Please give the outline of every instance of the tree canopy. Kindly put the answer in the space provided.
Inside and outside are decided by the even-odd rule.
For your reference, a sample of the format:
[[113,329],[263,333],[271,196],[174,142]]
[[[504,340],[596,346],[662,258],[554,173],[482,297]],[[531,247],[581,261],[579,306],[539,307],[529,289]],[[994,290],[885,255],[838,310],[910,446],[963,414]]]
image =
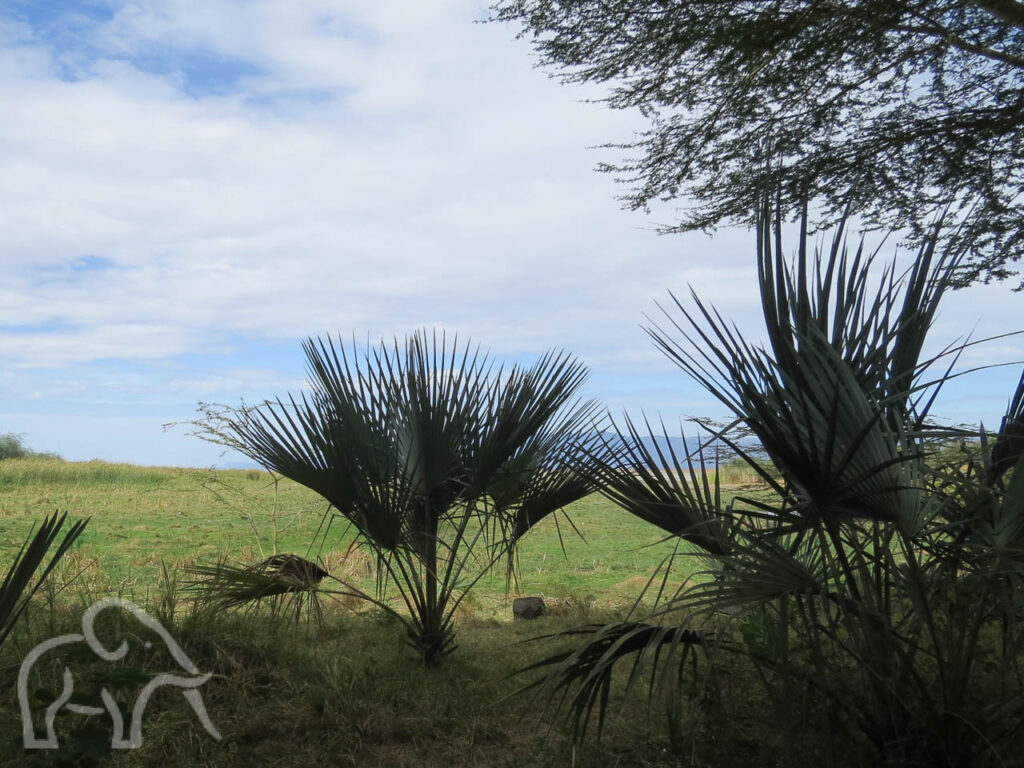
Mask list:
[[541,63],[567,82],[607,84],[605,102],[615,109],[637,108],[650,125],[631,142],[608,145],[624,151],[624,160],[599,165],[628,186],[622,200],[632,209],[647,209],[655,201],[686,200],[679,219],[661,231],[711,230],[719,224],[752,223],[764,185],[780,191],[783,208],[794,214],[807,196],[818,203],[821,223],[837,218],[848,206],[866,225],[909,231],[911,239],[920,241],[937,216],[948,210],[949,233],[969,254],[958,277],[962,283],[1006,277],[1024,254],[1024,164],[1024,2],[1005,0],[500,0],[492,8],[492,19],[522,24],[521,36],[531,36]]

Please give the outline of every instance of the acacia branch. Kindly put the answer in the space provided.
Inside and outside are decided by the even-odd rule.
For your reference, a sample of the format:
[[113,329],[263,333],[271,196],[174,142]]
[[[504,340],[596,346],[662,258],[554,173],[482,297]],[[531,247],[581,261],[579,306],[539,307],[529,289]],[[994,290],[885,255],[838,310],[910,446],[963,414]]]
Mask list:
[[938,38],[949,45],[962,51],[974,54],[1015,67],[1019,69],[1024,69],[1024,57],[1018,56],[988,47],[969,42],[951,30],[934,22],[926,21],[923,26],[899,25],[893,28],[897,31],[925,35]]
[[1018,29],[1024,29],[1024,4],[1011,0],[968,0],[972,5],[988,12],[1002,21]]

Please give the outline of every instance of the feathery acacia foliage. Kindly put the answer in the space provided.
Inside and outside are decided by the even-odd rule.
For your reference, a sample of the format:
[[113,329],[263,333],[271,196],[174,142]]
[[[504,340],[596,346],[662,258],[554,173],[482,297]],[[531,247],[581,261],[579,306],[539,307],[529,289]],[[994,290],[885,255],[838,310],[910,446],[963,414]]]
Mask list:
[[576,398],[585,377],[585,367],[563,352],[549,352],[530,367],[496,367],[479,350],[445,337],[422,332],[360,353],[332,339],[310,339],[304,345],[309,367],[309,393],[224,415],[206,431],[268,468],[318,492],[357,530],[360,541],[377,555],[379,590],[374,602],[384,607],[387,588],[394,586],[408,611],[397,616],[406,624],[409,641],[429,666],[439,663],[454,647],[453,613],[468,589],[498,560],[512,554],[516,543],[534,524],[592,491],[592,483],[576,471],[594,450],[596,405]]
[[541,64],[567,83],[593,83],[609,89],[602,101],[614,109],[638,110],[649,126],[630,142],[609,146],[629,153],[623,160],[599,165],[630,187],[622,199],[632,209],[644,209],[656,201],[688,200],[677,224],[662,231],[710,230],[724,223],[754,223],[761,188],[778,189],[785,213],[797,214],[808,195],[822,206],[820,222],[835,220],[850,206],[874,227],[911,231],[915,242],[925,241],[933,218],[952,204],[965,227],[952,232],[968,255],[958,275],[963,282],[1003,277],[1024,252],[1024,233],[1018,225],[1022,214],[1024,99],[1024,4],[1014,0],[516,0],[496,0],[491,18],[517,23],[532,42]]
[[[1006,765],[1014,729],[1024,712],[1024,376],[996,436],[980,433],[980,448],[938,468],[930,458],[926,415],[949,370],[928,377],[935,359],[921,359],[925,338],[958,257],[937,252],[935,235],[923,244],[910,271],[898,279],[891,264],[877,275],[862,247],[850,255],[839,228],[827,253],[811,252],[805,225],[792,268],[784,259],[779,220],[765,203],[758,224],[758,264],[768,345],[752,345],[695,294],[689,306],[678,299],[648,331],[659,348],[722,403],[757,437],[776,472],[770,472],[726,435],[720,437],[764,479],[764,489],[724,503],[717,483],[690,456],[656,455],[643,447],[630,420],[615,462],[597,461],[596,477],[610,498],[696,547],[709,566],[704,579],[673,594],[650,620],[597,628],[581,648],[537,664],[548,672],[533,685],[564,696],[578,737],[594,712],[603,719],[611,673],[623,660],[650,657],[662,673],[650,682],[677,676],[689,653],[658,653],[658,649],[708,646],[741,653],[758,667],[784,729],[801,721],[817,725],[836,756],[851,745],[874,753],[871,759],[918,765]],[[712,615],[728,616],[734,630],[710,640],[697,623]]]

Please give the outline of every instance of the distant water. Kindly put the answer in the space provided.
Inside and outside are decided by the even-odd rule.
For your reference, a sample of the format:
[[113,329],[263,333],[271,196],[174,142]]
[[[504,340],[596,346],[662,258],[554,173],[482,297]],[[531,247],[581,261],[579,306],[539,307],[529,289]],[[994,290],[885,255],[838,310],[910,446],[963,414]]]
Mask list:
[[[666,462],[673,462],[673,454],[676,462],[685,465],[687,456],[690,456],[695,464],[699,463],[702,454],[705,464],[725,463],[737,457],[734,452],[725,442],[705,434],[683,436],[647,435],[640,438],[641,445],[647,452],[656,457],[660,454],[665,457]],[[756,440],[748,438],[737,441],[743,450],[758,456],[759,445]],[[612,433],[605,433],[605,438],[611,442],[617,437]]]

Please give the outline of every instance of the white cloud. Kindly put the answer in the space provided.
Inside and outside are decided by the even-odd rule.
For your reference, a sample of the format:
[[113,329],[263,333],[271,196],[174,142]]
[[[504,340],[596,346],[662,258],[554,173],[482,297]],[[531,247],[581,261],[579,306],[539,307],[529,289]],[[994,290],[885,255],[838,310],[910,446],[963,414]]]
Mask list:
[[[658,238],[649,232],[650,220],[618,209],[613,181],[590,170],[604,155],[586,147],[629,138],[639,121],[579,100],[589,93],[560,86],[532,68],[529,47],[504,26],[472,23],[485,12],[478,2],[304,2],[152,0],[122,3],[109,21],[80,19],[54,41],[24,21],[0,26],[0,81],[5,117],[0,126],[0,362],[13,371],[44,371],[35,390],[63,403],[58,372],[68,370],[100,399],[126,375],[108,362],[113,358],[135,365],[140,389],[153,397],[234,399],[296,377],[296,369],[268,375],[252,349],[329,331],[387,336],[424,325],[457,329],[501,355],[535,355],[554,345],[578,352],[595,368],[595,382],[605,381],[617,402],[649,405],[708,402],[653,349],[639,326],[671,289],[685,299],[687,282],[753,333],[758,314],[750,235],[727,231],[716,237]],[[1016,299],[1000,286],[985,293],[985,327],[1003,328],[1015,314]],[[950,310],[952,324],[981,308],[967,303]],[[667,375],[667,390],[651,388],[646,376]],[[223,64],[224,88],[207,87]],[[234,338],[248,339],[247,351],[237,351]]]

